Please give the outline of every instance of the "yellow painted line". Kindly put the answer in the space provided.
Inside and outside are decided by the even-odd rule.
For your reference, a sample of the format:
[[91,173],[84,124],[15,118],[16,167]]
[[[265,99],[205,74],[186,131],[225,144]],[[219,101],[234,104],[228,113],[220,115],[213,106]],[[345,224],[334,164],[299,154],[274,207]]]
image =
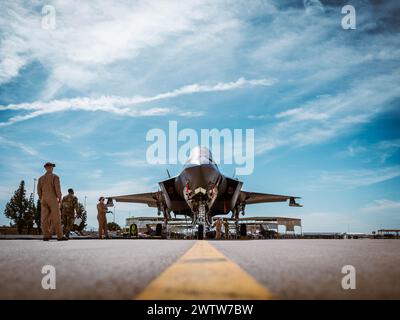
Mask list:
[[240,299],[269,299],[273,298],[272,294],[245,271],[236,264],[230,260],[208,242],[204,241],[197,241],[185,254],[150,283],[136,298],[140,300],[148,300],[152,299],[157,300],[196,300],[219,299],[223,300]]

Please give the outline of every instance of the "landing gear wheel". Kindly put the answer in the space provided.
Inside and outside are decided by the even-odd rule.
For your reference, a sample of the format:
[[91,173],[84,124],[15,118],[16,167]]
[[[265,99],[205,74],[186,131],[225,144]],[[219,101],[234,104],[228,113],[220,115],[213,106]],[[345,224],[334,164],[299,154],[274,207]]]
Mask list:
[[156,236],[159,236],[159,238],[162,234],[162,227],[163,227],[161,223],[158,223],[156,226],[156,233],[155,231]]
[[242,237],[246,237],[247,235],[247,225],[245,223],[241,223],[243,224],[240,224],[240,236]]
[[199,240],[203,240],[204,238],[204,226],[205,225],[201,224],[198,226],[197,239]]

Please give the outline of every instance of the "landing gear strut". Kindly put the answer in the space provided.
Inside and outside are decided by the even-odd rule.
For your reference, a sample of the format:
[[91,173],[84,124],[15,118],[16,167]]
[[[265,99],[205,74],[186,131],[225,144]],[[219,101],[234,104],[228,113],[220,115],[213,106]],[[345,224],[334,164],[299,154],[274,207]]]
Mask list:
[[203,203],[199,205],[199,209],[197,217],[198,230],[197,235],[198,240],[203,240],[205,237],[205,229],[206,217],[205,204]]
[[237,207],[235,207],[233,212],[232,217],[233,218],[235,219],[235,225],[236,235],[238,234],[239,230],[239,211]]
[[242,232],[242,231],[239,224],[239,216],[240,214],[244,215],[245,213],[245,202],[242,202],[235,206],[232,212],[232,218],[236,219],[235,220],[236,235],[241,234]]

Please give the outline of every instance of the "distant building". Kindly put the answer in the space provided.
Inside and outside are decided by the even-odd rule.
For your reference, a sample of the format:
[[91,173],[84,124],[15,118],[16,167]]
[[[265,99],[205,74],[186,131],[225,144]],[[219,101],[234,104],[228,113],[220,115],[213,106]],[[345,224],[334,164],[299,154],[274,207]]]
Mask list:
[[387,238],[394,238],[398,239],[400,234],[400,229],[381,229],[377,231],[378,235],[378,237]]

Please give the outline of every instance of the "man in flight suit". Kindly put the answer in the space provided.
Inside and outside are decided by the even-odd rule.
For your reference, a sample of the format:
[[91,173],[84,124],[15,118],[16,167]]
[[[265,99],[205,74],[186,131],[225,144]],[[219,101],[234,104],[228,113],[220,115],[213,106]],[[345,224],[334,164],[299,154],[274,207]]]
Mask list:
[[61,217],[63,228],[64,235],[68,238],[69,238],[69,234],[73,226],[75,218],[75,214],[78,214],[78,200],[76,196],[74,195],[74,191],[72,188],[68,189],[68,195],[64,196],[62,200],[61,209]]
[[44,166],[46,173],[38,179],[37,191],[41,205],[41,225],[43,233],[43,240],[48,241],[52,236],[53,231],[55,231],[58,241],[64,241],[68,239],[63,236],[60,220],[60,207],[61,197],[62,197],[59,177],[52,172],[55,164],[48,162]]
[[105,238],[108,238],[107,224],[107,220],[106,216],[107,212],[107,207],[105,203],[104,202],[104,198],[102,197],[99,198],[99,202],[97,205],[97,209],[98,213],[97,218],[99,225],[99,238],[101,239],[103,238],[103,234],[104,232]]

